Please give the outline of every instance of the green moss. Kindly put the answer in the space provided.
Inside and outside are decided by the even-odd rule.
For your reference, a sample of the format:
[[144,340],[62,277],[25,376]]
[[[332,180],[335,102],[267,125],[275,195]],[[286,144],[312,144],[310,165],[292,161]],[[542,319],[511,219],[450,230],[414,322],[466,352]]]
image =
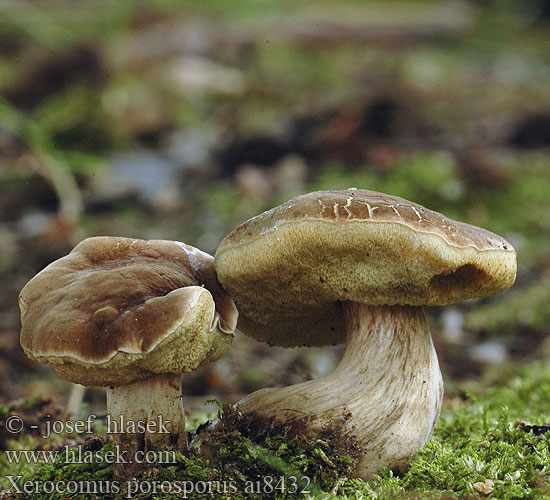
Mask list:
[[41,394],[37,394],[28,398],[21,400],[20,405],[21,410],[28,411],[36,408],[42,406],[46,402],[50,402],[44,398]]
[[[545,424],[550,414],[550,367],[541,362],[525,366],[502,367],[488,374],[474,386],[470,384],[468,393],[448,399],[444,405],[442,416],[432,438],[404,472],[398,473],[386,470],[368,483],[358,479],[350,479],[351,458],[336,453],[321,440],[309,443],[295,437],[256,431],[247,436],[246,427],[234,425],[232,429],[226,425],[224,431],[201,435],[201,445],[188,455],[176,453],[174,463],[167,465],[151,465],[137,480],[119,484],[119,494],[99,495],[95,498],[177,499],[182,498],[225,500],[234,499],[247,500],[313,498],[355,500],[492,498],[502,500],[522,499],[543,500],[550,496],[550,432]],[[28,481],[39,482],[89,482],[97,488],[112,484],[112,467],[104,459],[113,446],[110,442],[97,450],[96,460],[90,464],[65,464],[60,456],[54,463],[22,464],[19,471],[14,467],[1,474],[23,475],[18,484]],[[59,500],[68,496],[38,492],[17,498],[50,499]],[[74,499],[87,498],[91,496],[75,495]],[[34,444],[22,442],[18,446],[30,446]],[[302,488],[309,491],[308,495],[301,495]],[[93,450],[94,443],[83,445]]]
[[[295,493],[303,489],[316,494],[322,493],[320,487],[312,481],[308,473],[308,468],[320,468],[313,451],[316,447],[309,450],[298,450],[294,441],[278,436],[267,438],[260,446],[237,432],[228,433],[224,440],[216,444],[215,458],[205,458],[196,453],[182,459],[177,465],[165,468],[155,468],[145,473],[139,480],[147,483],[162,484],[170,484],[173,492],[182,489],[193,492],[192,498],[199,500],[213,498],[217,499],[234,498],[277,499],[296,498]],[[135,497],[143,499],[152,498],[146,494]],[[175,494],[164,498],[183,498]]]

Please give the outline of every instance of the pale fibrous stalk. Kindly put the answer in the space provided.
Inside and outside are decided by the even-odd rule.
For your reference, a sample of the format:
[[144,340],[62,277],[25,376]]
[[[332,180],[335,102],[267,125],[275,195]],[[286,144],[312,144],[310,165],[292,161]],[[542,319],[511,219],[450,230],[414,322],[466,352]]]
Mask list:
[[184,451],[187,447],[187,435],[185,429],[185,417],[182,398],[182,377],[180,373],[174,374],[158,374],[151,378],[126,385],[107,388],[108,431],[113,437],[114,445],[118,448],[114,464],[114,479],[125,480],[148,465],[145,462],[155,457],[150,452],[169,449]]
[[239,402],[238,406],[243,413],[265,418],[274,418],[277,423],[299,427],[300,433],[306,431],[314,435],[320,431],[330,431],[335,436],[348,437],[356,443],[359,451],[356,475],[368,480],[383,467],[400,468],[408,463],[429,438],[439,416],[443,393],[442,377],[426,319],[421,307],[405,306],[373,306],[350,302],[342,302],[347,330],[347,345],[340,363],[332,373],[319,379],[281,388],[269,388],[256,391]]

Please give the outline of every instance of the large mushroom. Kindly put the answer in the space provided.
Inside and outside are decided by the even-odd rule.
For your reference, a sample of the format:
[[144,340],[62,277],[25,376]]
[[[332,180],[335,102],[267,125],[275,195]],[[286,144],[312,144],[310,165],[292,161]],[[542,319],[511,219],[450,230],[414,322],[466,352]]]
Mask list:
[[213,266],[213,257],[195,248],[179,242],[156,240],[147,241],[120,237],[95,237],[84,240],[66,256],[50,264],[26,284],[19,296],[22,323],[21,346],[31,359],[51,364],[59,376],[75,383],[107,387],[107,411],[120,432],[113,436],[122,458],[134,464],[115,463],[115,476],[121,478],[136,471],[141,466],[134,459],[138,451],[156,450],[166,447],[186,448],[187,441],[182,400],[182,372],[190,372],[204,363],[221,358],[231,344],[238,315],[234,303],[219,285]]
[[445,304],[469,298],[497,294],[513,285],[516,272],[516,254],[511,245],[502,238],[483,229],[456,221],[404,199],[367,190],[350,189],[343,191],[316,192],[297,197],[242,224],[221,242],[215,255],[215,266],[220,282],[233,298],[239,310],[239,330],[259,340],[282,346],[320,346],[347,341],[345,353],[334,372],[322,378],[282,388],[267,388],[252,393],[237,404],[244,414],[284,425],[300,433],[315,435],[322,431],[336,441],[352,440],[360,450],[356,475],[368,479],[383,467],[398,468],[406,464],[427,441],[439,416],[443,390],[442,378],[429,330],[421,306]]

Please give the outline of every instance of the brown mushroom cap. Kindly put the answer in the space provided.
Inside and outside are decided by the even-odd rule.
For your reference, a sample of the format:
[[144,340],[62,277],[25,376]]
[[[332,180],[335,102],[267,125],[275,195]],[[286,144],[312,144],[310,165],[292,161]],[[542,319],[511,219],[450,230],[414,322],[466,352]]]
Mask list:
[[51,363],[61,377],[85,385],[123,385],[146,378],[156,373],[179,373],[192,370],[205,361],[212,361],[222,356],[230,346],[237,319],[237,312],[233,302],[218,283],[213,265],[213,257],[190,246],[177,242],[157,240],[148,241],[116,237],[95,237],[84,240],[66,256],[52,263],[27,283],[19,297],[22,324],[21,344],[26,354],[34,360]]
[[484,229],[452,220],[438,213],[398,197],[366,190],[351,189],[343,191],[315,192],[300,196],[247,221],[230,233],[219,246],[214,260],[219,280],[235,301],[239,310],[239,327],[243,332],[260,340],[283,346],[335,344],[345,340],[345,328],[339,301],[352,301],[375,305],[432,305],[449,303],[469,298],[498,294],[513,285],[516,272],[516,252],[506,240]]

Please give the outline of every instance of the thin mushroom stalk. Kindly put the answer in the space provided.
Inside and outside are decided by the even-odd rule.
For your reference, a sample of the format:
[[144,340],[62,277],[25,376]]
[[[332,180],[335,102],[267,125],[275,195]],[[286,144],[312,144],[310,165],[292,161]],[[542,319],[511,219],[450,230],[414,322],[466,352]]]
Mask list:
[[352,439],[357,443],[360,455],[356,472],[359,477],[369,478],[383,467],[398,468],[407,464],[428,439],[439,416],[443,392],[443,384],[438,362],[425,316],[420,307],[404,306],[373,306],[344,301],[343,309],[347,330],[346,350],[337,368],[330,374],[322,378],[282,388],[262,389],[244,398],[237,404],[243,413],[267,418],[275,416],[277,422],[295,426],[297,431],[313,433],[330,430],[337,440],[339,434]]
[[186,450],[187,446],[187,436],[185,428],[185,417],[182,396],[182,378],[179,374],[164,374],[126,385],[107,388],[107,406],[109,422],[109,430],[112,434],[115,447],[119,449],[116,455],[122,458],[119,462],[114,462],[114,477],[120,479],[130,476],[142,468],[140,461],[155,461],[154,452],[166,449]]

